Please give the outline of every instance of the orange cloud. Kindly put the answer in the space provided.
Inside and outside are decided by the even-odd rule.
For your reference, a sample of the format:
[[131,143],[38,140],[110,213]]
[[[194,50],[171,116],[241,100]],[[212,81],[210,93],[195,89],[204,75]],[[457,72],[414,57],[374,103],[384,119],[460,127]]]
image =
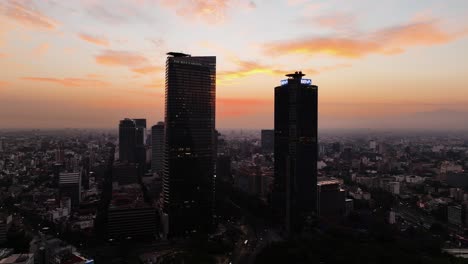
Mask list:
[[93,79],[100,78],[104,77],[100,74],[91,73],[86,75],[87,77]]
[[69,87],[101,87],[109,85],[107,84],[109,83],[99,80],[92,79],[70,78],[65,78],[61,79],[57,78],[39,77],[21,77],[22,80],[38,82],[47,82],[61,85]]
[[0,81],[0,88],[5,88],[8,84],[8,82],[2,81]]
[[238,65],[238,70],[230,71],[226,71],[218,73],[218,76],[223,80],[231,80],[245,77],[256,74],[263,73],[275,75],[280,75],[285,73],[284,71],[278,70],[271,67],[260,64],[256,62],[250,61],[246,61],[236,60],[236,64]]
[[105,50],[99,55],[95,57],[96,62],[102,65],[111,66],[121,66],[134,67],[138,67],[142,65],[149,64],[149,62],[147,58],[137,53],[125,51]]
[[[20,23],[23,25],[41,29],[52,30],[58,26],[59,23],[43,14],[32,5],[33,1],[23,2],[16,0],[6,0],[4,3],[0,4],[0,13],[7,17]],[[30,5],[26,5],[27,2]]]
[[95,36],[84,33],[80,33],[79,35],[78,33],[78,37],[83,40],[96,45],[105,46],[109,46],[109,41],[105,38],[101,36]]
[[[293,71],[297,70],[297,69],[281,70],[277,69],[272,66],[263,65],[256,62],[248,61],[243,61],[235,59],[235,63],[239,66],[238,70],[218,72],[218,77],[221,82],[226,80],[228,81],[249,76],[251,75],[264,73],[265,74],[275,75],[282,76]],[[338,69],[348,67],[352,65],[343,63],[341,64],[320,67],[316,69],[308,68],[303,69],[299,69],[300,70],[309,75],[317,75],[323,72],[328,71],[332,71]]]
[[201,20],[208,23],[221,23],[225,21],[229,9],[235,7],[235,8],[252,9],[257,8],[254,1],[225,0],[163,0],[159,2],[164,6],[174,9],[177,15],[186,19],[195,20]]
[[3,53],[0,53],[0,58],[4,58],[7,57],[7,54]]
[[404,52],[406,48],[414,46],[428,46],[447,43],[467,35],[468,31],[458,32],[444,32],[435,21],[427,21],[423,22],[412,23],[405,25],[383,29],[370,34],[357,36],[354,38],[332,37],[315,37],[277,43],[269,43],[264,46],[265,53],[270,55],[293,54],[307,54],[311,55],[324,54],[340,57],[357,58],[372,54],[384,54],[389,55]]
[[48,43],[44,43],[40,45],[33,50],[33,53],[37,56],[41,56],[45,54],[49,49],[49,45]]
[[150,74],[160,72],[164,70],[164,68],[157,66],[143,66],[145,67],[134,68],[131,70],[137,73],[144,74]]

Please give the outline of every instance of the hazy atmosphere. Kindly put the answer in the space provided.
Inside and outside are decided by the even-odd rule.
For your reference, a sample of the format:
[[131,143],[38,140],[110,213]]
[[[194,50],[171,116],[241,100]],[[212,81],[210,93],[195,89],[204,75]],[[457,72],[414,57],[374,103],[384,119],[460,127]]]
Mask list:
[[179,0],[94,0],[72,1],[44,0],[1,0],[0,5],[0,108],[1,128],[113,128],[122,117],[143,117],[153,124],[164,117],[164,76],[166,51],[179,51],[197,55],[217,56],[217,128],[273,128],[273,90],[288,72],[301,70],[320,87],[319,112],[319,128],[443,128],[468,129],[467,75],[468,61],[468,2],[464,0],[438,1],[379,1],[367,0],[345,1],[318,1],[296,0],[283,1],[205,0],[201,1]]

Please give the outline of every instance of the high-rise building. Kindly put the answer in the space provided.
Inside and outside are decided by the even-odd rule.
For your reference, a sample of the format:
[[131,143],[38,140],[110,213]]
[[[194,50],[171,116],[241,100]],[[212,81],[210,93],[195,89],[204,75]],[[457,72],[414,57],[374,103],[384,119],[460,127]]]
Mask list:
[[136,133],[136,126],[135,121],[131,119],[126,118],[120,121],[119,128],[119,160],[125,162],[131,162],[131,163],[136,161],[136,144],[137,138]]
[[72,207],[78,207],[81,201],[81,173],[79,172],[75,172],[73,173],[60,173],[59,178],[59,188],[60,198],[68,197],[71,199],[71,203]]
[[274,130],[268,129],[270,130],[261,130],[261,144],[262,152],[265,153],[272,153],[274,150]]
[[147,135],[146,130],[147,126],[146,125],[146,119],[140,119],[142,118],[138,119],[133,119],[135,123],[135,132],[136,138],[135,143],[136,141],[135,152],[135,157],[136,161],[139,165],[140,174],[142,175],[146,170],[146,139]]
[[65,159],[65,155],[63,145],[63,143],[59,143],[58,146],[58,147],[55,152],[55,160],[58,164],[59,163],[63,164]]
[[120,121],[119,128],[119,160],[122,162],[135,163],[139,164],[139,174],[141,175],[145,172],[146,162],[146,119],[132,119],[126,118]]
[[139,182],[139,164],[135,163],[124,163],[116,162],[112,167],[112,181],[117,184],[120,185],[135,184]]
[[154,172],[161,172],[163,168],[164,150],[164,122],[158,122],[157,124],[152,127],[152,134],[151,138],[152,142],[151,144],[152,152],[152,159],[151,164],[153,173]]
[[274,147],[274,183],[273,202],[279,216],[283,220],[286,232],[290,234],[302,230],[304,223],[316,209],[317,166],[318,106],[318,87],[312,84],[311,79],[303,79],[302,71],[286,75],[288,79],[281,81],[281,85],[275,88],[275,101],[274,128],[275,132]]
[[216,56],[192,56],[180,53],[168,53],[166,64],[165,141],[165,151],[163,177],[163,218],[167,218],[169,235],[176,236],[183,235],[197,231],[205,232],[212,228],[212,222],[214,195],[214,181],[215,153],[214,149],[215,129],[216,69]]

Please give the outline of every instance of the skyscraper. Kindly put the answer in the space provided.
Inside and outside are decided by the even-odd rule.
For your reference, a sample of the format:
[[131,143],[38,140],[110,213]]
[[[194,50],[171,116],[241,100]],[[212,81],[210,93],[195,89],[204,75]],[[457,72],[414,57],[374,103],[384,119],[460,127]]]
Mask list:
[[152,159],[151,164],[153,173],[154,172],[161,172],[163,167],[164,151],[164,122],[158,122],[156,125],[152,126],[152,135],[151,139],[152,141],[151,145],[152,149]]
[[71,200],[71,205],[74,207],[78,207],[81,201],[81,175],[78,171],[73,173],[60,173],[59,184],[59,188],[60,198],[69,197]]
[[214,195],[214,167],[215,159],[214,152],[215,126],[216,56],[210,56],[196,57],[181,53],[168,53],[166,64],[165,141],[165,150],[163,176],[163,210],[168,216],[168,227],[169,235],[175,236],[187,234],[196,231],[207,231],[211,228],[212,222]]
[[136,132],[136,126],[135,121],[131,119],[126,118],[120,121],[119,128],[119,160],[123,162],[128,162],[132,163],[136,161],[136,143],[137,139]]
[[273,203],[285,225],[286,232],[290,234],[301,230],[306,220],[316,209],[317,167],[317,155],[318,87],[312,84],[310,79],[303,79],[302,71],[286,75],[288,79],[281,81],[281,85],[275,88],[275,105],[274,128],[275,132],[274,147],[274,184]]
[[119,128],[119,160],[124,163],[135,163],[139,164],[140,176],[145,172],[146,158],[146,148],[145,144],[146,140],[146,119],[132,119],[126,118],[120,121]]
[[146,123],[146,119],[140,119],[142,118],[138,119],[133,119],[135,123],[135,132],[136,138],[135,155],[136,161],[139,165],[140,174],[143,175],[143,174],[146,170],[146,130],[147,126]]
[[261,130],[261,144],[262,152],[265,153],[272,153],[274,149],[274,130],[269,129],[267,130]]

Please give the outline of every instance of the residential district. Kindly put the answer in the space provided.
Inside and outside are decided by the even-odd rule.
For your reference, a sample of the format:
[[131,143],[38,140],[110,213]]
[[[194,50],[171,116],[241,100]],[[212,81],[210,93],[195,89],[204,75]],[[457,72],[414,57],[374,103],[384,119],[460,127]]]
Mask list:
[[[0,225],[0,263],[123,263],[191,263],[191,259],[201,263],[260,263],[262,252],[271,245],[285,240],[286,232],[277,226],[269,209],[274,179],[274,131],[229,130],[218,132],[216,143],[217,148],[214,223],[215,227],[206,240],[191,234],[169,238],[164,227],[164,214],[161,209],[163,185],[160,139],[164,123],[158,123],[147,132],[145,119],[123,119],[120,124],[120,138],[126,132],[122,125],[138,123],[141,128],[141,143],[138,147],[144,160],[142,169],[138,163],[119,162],[119,135],[113,131],[81,130],[72,129],[52,131],[42,130],[2,131],[0,139],[0,199],[2,203]],[[439,242],[442,251],[457,257],[466,257],[468,253],[468,188],[468,137],[463,134],[451,133],[445,134],[437,133],[352,131],[346,132],[322,131],[320,135],[319,144],[317,194],[317,223],[310,223],[311,229],[326,230],[337,226],[348,227],[365,237],[372,229],[372,222],[384,221],[386,226],[400,236],[411,236],[411,233],[426,234]]]

